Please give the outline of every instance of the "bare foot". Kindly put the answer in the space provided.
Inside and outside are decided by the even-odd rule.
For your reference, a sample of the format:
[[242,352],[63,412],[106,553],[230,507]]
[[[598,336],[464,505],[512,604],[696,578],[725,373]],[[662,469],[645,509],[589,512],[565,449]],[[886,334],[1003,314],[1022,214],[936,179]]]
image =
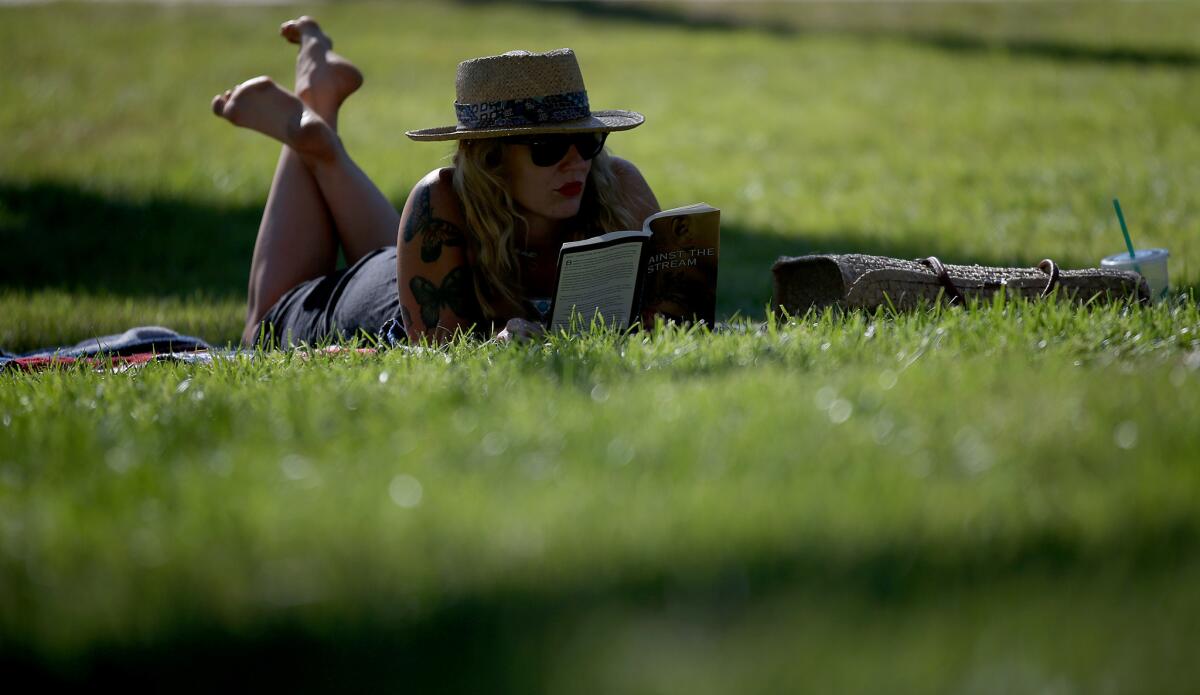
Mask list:
[[281,24],[280,33],[285,39],[300,46],[296,64],[295,91],[301,100],[331,124],[335,122],[337,110],[345,99],[363,84],[363,75],[350,61],[332,51],[332,41],[321,29],[315,20],[308,16],[301,17]]
[[323,119],[293,94],[284,90],[268,77],[260,76],[246,81],[214,98],[212,102],[212,111],[236,125],[260,132],[280,141],[302,154],[328,160],[336,155],[337,136]]

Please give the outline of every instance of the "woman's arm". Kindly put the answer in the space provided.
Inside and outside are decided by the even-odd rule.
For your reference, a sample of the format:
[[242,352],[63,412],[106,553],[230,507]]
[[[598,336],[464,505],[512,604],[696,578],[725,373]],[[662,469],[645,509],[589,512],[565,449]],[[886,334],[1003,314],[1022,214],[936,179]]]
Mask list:
[[409,341],[418,342],[423,338],[436,342],[445,342],[460,330],[469,330],[481,316],[476,298],[472,273],[467,256],[466,235],[458,220],[448,170],[433,171],[413,187],[401,216],[398,233],[398,289],[401,315]]

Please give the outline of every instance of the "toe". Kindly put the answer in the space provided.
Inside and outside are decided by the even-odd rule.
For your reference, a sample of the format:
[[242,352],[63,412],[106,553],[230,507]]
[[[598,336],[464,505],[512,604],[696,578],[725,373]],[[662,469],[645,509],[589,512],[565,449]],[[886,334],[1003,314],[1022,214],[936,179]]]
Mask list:
[[211,103],[211,108],[214,114],[219,116],[223,115],[224,107],[227,102],[228,96],[228,91],[223,95],[218,95],[214,97]]
[[297,24],[299,20],[289,20],[280,25],[280,33],[288,42],[297,43],[299,40],[299,30]]
[[269,76],[261,75],[246,81],[239,88],[254,91],[260,91],[267,90],[275,86],[274,82]]
[[324,33],[315,19],[307,15],[305,15],[296,20],[297,31],[302,34],[307,33],[324,36]]

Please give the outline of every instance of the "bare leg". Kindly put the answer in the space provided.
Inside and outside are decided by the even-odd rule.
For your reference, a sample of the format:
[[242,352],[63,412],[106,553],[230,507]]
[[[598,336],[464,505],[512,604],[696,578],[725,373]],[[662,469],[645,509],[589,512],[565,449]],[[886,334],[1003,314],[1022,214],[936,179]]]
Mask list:
[[[334,219],[337,233],[348,262],[352,263],[373,250],[394,243],[400,215],[387,199],[353,161],[338,140],[331,158],[317,153],[303,156],[304,162],[315,178]],[[284,38],[300,45],[296,70],[296,94],[304,104],[336,131],[338,110],[345,99],[362,85],[362,74],[347,60],[332,50],[332,41],[309,16],[283,23],[280,30]]]
[[268,78],[259,76],[213,99],[213,111],[237,125],[260,131],[284,142],[258,232],[249,273],[246,325],[243,334],[244,344],[254,343],[257,324],[266,312],[287,290],[303,281],[333,272],[337,257],[337,240],[331,215],[315,179],[308,170],[297,147],[311,151],[332,150],[335,135],[318,117],[307,118],[303,106],[295,96],[280,89]]
[[285,292],[301,282],[331,273],[336,269],[338,249],[333,220],[315,180],[295,151],[285,145],[281,152],[254,247],[248,282],[246,326],[243,335],[243,343],[252,344],[257,340],[257,327],[263,316]]
[[[238,125],[256,130],[284,142],[256,243],[249,280],[247,319],[242,341],[252,344],[261,316],[290,288],[303,281],[334,271],[339,239],[350,263],[372,250],[393,242],[399,215],[347,154],[334,133],[338,107],[363,81],[355,66],[331,51],[332,43],[312,20],[304,16],[280,27],[285,39],[302,44],[297,61],[296,86],[303,100],[285,91],[263,76],[249,81],[213,99],[213,111]],[[321,171],[320,181],[314,174],[315,168]]]

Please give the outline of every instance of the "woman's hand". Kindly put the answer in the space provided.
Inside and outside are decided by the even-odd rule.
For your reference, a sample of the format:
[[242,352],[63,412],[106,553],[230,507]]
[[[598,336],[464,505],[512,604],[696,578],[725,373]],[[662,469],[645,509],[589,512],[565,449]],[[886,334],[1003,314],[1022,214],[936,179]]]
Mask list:
[[545,328],[541,324],[521,318],[512,318],[506,323],[505,328],[496,335],[496,340],[502,343],[527,341],[544,336],[546,332]]

